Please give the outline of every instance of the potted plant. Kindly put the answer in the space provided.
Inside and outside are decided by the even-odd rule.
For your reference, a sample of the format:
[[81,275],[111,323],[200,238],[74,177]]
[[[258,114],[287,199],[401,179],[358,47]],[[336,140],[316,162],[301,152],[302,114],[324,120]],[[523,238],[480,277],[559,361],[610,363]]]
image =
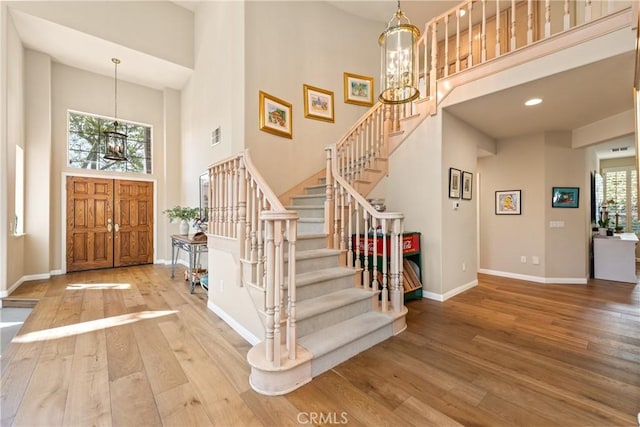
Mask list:
[[178,218],[180,221],[180,235],[188,235],[189,229],[189,222],[199,216],[200,210],[199,208],[185,207],[180,206],[176,206],[161,212],[167,215],[171,223]]
[[603,236],[607,235],[607,231],[609,227],[609,223],[610,221],[608,217],[604,217],[599,220],[598,219],[599,231],[599,235]]

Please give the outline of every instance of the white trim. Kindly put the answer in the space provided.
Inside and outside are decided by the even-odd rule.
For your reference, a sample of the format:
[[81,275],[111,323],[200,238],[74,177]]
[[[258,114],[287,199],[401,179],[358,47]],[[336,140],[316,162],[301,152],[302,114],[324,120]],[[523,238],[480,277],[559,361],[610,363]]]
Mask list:
[[552,278],[519,274],[515,273],[507,272],[485,269],[479,269],[479,273],[509,278],[546,284],[587,284],[588,279],[579,277],[575,278]]
[[465,284],[464,284],[454,289],[443,294],[438,294],[433,292],[425,291],[423,289],[423,298],[429,299],[441,302],[443,302],[461,293],[478,285],[478,281],[477,279]]
[[208,300],[207,308],[213,312],[224,321],[233,329],[243,338],[253,346],[257,345],[261,340],[248,330],[240,324],[223,310],[212,302]]

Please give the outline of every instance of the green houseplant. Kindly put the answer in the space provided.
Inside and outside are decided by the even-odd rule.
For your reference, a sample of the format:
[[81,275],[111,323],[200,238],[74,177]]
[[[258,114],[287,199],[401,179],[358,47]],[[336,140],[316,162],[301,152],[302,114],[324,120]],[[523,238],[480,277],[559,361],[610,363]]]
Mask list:
[[188,235],[189,229],[189,222],[198,217],[200,213],[200,208],[190,207],[175,206],[175,207],[163,211],[162,213],[167,215],[171,223],[172,222],[177,219],[180,220],[180,235]]

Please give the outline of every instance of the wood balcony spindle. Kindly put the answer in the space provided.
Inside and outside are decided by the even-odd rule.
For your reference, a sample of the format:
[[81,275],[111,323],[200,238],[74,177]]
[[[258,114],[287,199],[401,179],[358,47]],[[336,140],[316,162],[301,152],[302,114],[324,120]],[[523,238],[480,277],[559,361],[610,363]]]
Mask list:
[[[287,334],[287,340],[288,356],[290,360],[296,360],[296,289],[295,282],[292,282],[292,277],[295,281],[296,273],[296,262],[290,262],[288,264],[288,276],[289,280],[287,293],[288,297]],[[295,260],[297,235],[297,221],[288,220],[287,223],[288,255],[288,260]]]
[[495,18],[496,26],[496,39],[495,56],[496,58],[500,56],[501,54],[501,44],[500,39],[501,41],[500,33],[501,35],[500,28],[500,0],[496,0],[496,20]]
[[510,50],[511,52],[515,51],[517,47],[516,30],[516,20],[517,16],[516,7],[516,0],[511,0],[511,21],[510,36],[511,34],[510,41]]
[[[274,255],[275,255],[273,222],[266,220],[266,245],[267,261],[266,272],[265,301],[266,320],[265,331],[265,348],[266,352],[265,357],[267,361],[273,362],[279,365],[279,360],[275,361],[274,356],[275,310],[274,280],[275,278],[274,270],[275,264]],[[265,222],[261,219],[261,223]]]
[[487,59],[486,30],[487,32],[486,26],[486,22],[487,18],[486,15],[486,0],[482,0],[482,11],[481,34],[481,63],[484,63]]

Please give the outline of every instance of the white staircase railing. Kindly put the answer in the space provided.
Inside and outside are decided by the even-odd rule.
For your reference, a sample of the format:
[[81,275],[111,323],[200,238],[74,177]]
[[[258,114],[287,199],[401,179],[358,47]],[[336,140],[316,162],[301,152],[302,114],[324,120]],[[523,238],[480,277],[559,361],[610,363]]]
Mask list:
[[434,99],[437,94],[437,80],[446,78],[461,71],[467,70],[569,30],[631,7],[634,2],[630,0],[466,0],[440,16],[436,17],[424,25],[418,44],[420,61],[418,69],[420,74],[420,97]]
[[[345,262],[347,266],[362,269],[362,286],[373,292],[381,291],[381,310],[385,312],[389,311],[389,298],[391,301],[391,309],[398,314],[404,310],[404,295],[402,281],[402,249],[403,217],[402,213],[392,213],[378,212],[341,174],[347,161],[343,155],[351,150],[340,150],[340,143],[326,148],[327,156],[327,165],[325,215],[325,225],[329,239],[329,247],[346,252]],[[378,269],[378,255],[382,260],[381,264],[382,272]],[[381,253],[378,253],[378,246],[381,246]]]
[[[209,166],[209,233],[215,236],[237,239],[240,247],[239,254],[244,264],[249,266],[249,273],[242,277],[242,283],[249,282],[265,291],[266,299],[265,360],[279,367],[281,362],[282,321],[286,320],[285,341],[289,359],[296,360],[296,323],[295,318],[296,304],[295,257],[297,233],[297,213],[285,209],[254,166],[247,150],[245,152]],[[288,299],[284,302],[285,290],[285,246],[287,250]]]

